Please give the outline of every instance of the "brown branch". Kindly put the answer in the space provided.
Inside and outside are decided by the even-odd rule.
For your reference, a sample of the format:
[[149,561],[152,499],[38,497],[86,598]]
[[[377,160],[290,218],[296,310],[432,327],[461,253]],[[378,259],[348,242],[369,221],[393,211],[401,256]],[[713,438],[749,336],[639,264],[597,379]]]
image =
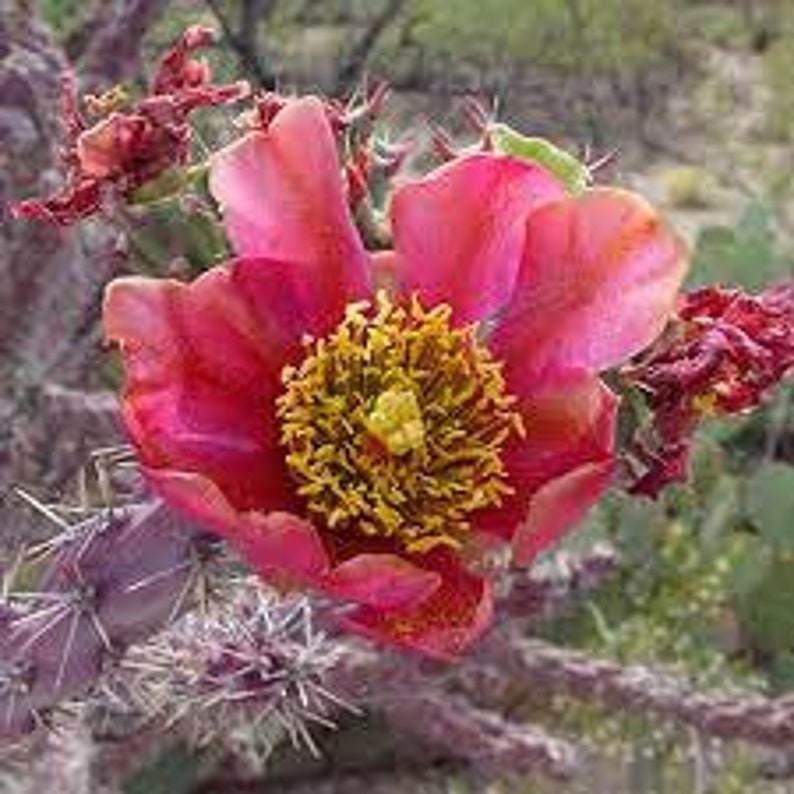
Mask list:
[[599,701],[612,711],[625,711],[658,716],[686,724],[711,737],[745,741],[770,747],[790,747],[794,741],[794,697],[769,698],[751,693],[706,693],[698,691],[691,682],[637,665],[627,666],[591,657],[584,653],[554,646],[543,641],[523,639],[504,631],[494,633],[477,655],[500,669],[503,675],[522,681],[531,681],[531,686],[547,688],[577,699]]
[[[90,33],[80,55],[79,70],[86,89],[98,89],[140,75],[142,70],[141,49],[144,38],[166,9],[170,0],[123,0],[115,3],[102,3],[93,19],[86,23]],[[77,43],[73,42],[73,48],[78,50]]]
[[535,726],[508,722],[495,712],[481,709],[471,704],[466,698],[441,691],[434,692],[426,687],[416,689],[413,696],[403,693],[399,696],[385,701],[380,707],[391,725],[447,752],[453,758],[464,761],[489,776],[522,777],[539,772],[555,779],[569,779],[576,767],[576,753],[570,745],[547,734]]
[[337,72],[334,93],[341,96],[352,90],[361,79],[367,63],[374,49],[381,37],[389,27],[397,18],[406,5],[407,0],[389,0],[380,13],[374,18],[343,60]]
[[246,76],[259,87],[269,90],[274,90],[277,82],[275,74],[266,64],[259,51],[259,35],[260,25],[270,19],[277,5],[277,0],[242,0],[238,24],[235,26],[230,18],[217,0],[206,0],[206,4],[212,12],[221,28],[225,41],[235,54]]

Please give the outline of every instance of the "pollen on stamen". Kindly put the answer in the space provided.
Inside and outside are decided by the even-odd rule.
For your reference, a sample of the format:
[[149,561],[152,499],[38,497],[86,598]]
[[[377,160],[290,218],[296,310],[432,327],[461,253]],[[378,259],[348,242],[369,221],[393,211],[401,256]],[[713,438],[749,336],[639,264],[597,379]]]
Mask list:
[[505,495],[512,493],[500,454],[511,436],[525,433],[515,398],[507,393],[500,366],[477,336],[477,327],[453,328],[450,307],[443,304],[427,311],[416,297],[397,305],[381,292],[374,306],[364,302],[349,306],[342,322],[328,338],[304,341],[305,355],[300,365],[283,370],[284,391],[277,404],[288,468],[314,519],[335,532],[393,539],[411,553],[424,553],[440,546],[460,547],[469,531],[473,512],[500,504]]

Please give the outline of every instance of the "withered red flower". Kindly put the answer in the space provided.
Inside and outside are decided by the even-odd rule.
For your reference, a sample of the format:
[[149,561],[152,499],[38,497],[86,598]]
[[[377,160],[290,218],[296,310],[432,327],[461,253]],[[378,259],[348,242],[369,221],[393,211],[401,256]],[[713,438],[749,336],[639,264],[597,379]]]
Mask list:
[[117,110],[128,103],[123,91],[115,88],[101,97],[90,97],[87,104],[99,119],[90,124],[79,108],[73,79],[69,75],[64,79],[62,112],[66,138],[63,146],[62,163],[66,176],[66,186],[50,198],[25,200],[14,207],[16,216],[43,220],[59,225],[70,225],[99,211],[107,197],[113,196],[129,199],[138,188],[169,169],[186,165],[190,154],[191,130],[188,116],[196,109],[235,101],[247,93],[246,83],[222,86],[212,85],[209,65],[192,57],[194,50],[212,41],[213,33],[209,28],[194,26],[186,30],[160,63],[147,96],[123,111]]
[[613,472],[616,398],[597,375],[644,349],[667,322],[686,266],[682,245],[640,198],[620,190],[596,189],[573,197],[542,167],[502,154],[472,153],[397,188],[388,207],[395,250],[368,254],[351,219],[335,137],[321,100],[308,98],[286,102],[264,130],[252,132],[213,158],[210,183],[238,257],[189,283],[141,278],[118,279],[107,291],[104,319],[107,336],[118,343],[126,370],[123,415],[151,483],[162,496],[226,537],[265,579],[307,585],[354,604],[346,625],[371,637],[440,656],[457,654],[484,630],[491,616],[491,585],[479,564],[495,544],[509,543],[516,563],[527,563],[561,536],[604,493]]
[[794,282],[773,286],[756,296],[740,290],[709,286],[682,296],[676,316],[665,333],[632,365],[623,371],[627,380],[643,390],[652,413],[653,437],[650,444],[637,441],[631,450],[646,469],[630,486],[631,492],[655,497],[668,483],[685,481],[694,431],[703,417],[736,414],[758,406],[771,389],[785,377],[794,365]]

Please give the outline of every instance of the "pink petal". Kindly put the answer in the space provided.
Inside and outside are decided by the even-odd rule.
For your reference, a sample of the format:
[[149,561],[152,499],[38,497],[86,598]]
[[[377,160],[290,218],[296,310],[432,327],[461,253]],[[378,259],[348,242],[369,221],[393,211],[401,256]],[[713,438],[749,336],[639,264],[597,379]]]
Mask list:
[[122,411],[127,429],[144,463],[150,466],[199,473],[213,481],[239,509],[277,509],[293,502],[293,491],[278,444],[278,431],[271,407],[259,406],[238,400],[219,388],[183,378],[178,386],[129,394],[123,400]]
[[534,494],[530,502],[526,521],[518,527],[512,543],[514,562],[519,565],[528,564],[541,552],[559,540],[569,529],[582,520],[590,509],[603,495],[608,488],[614,471],[614,460],[607,460],[584,465],[548,483]]
[[341,564],[332,570],[325,579],[324,588],[330,595],[380,609],[389,609],[405,606],[428,597],[441,584],[441,576],[436,572],[425,570],[404,559],[392,554],[368,554],[359,555]]
[[571,372],[553,381],[535,384],[535,390],[520,398],[519,408],[527,431],[526,438],[510,440],[502,456],[514,494],[506,498],[503,506],[485,511],[476,517],[477,528],[484,532],[508,539],[527,518],[535,494],[548,483],[584,466],[605,463],[613,459],[618,398],[597,378],[587,373]]
[[646,346],[661,332],[676,301],[678,290],[687,268],[686,252],[681,242],[642,199],[625,191],[598,189],[546,205],[529,217],[524,254],[513,298],[489,343],[498,358],[506,359],[514,383],[531,379],[548,370],[579,369],[598,371],[617,365]]
[[400,609],[384,610],[368,606],[361,607],[343,620],[344,627],[379,642],[394,645],[443,659],[450,659],[459,655],[485,631],[491,623],[493,612],[493,602],[490,584],[484,579],[467,571],[455,555],[449,552],[435,552],[426,557],[429,568],[438,572],[442,578],[441,585],[426,599]]
[[317,584],[328,571],[329,561],[318,534],[311,524],[289,513],[277,512],[237,511],[212,481],[198,474],[160,469],[145,469],[145,476],[155,491],[169,503],[186,513],[202,525],[224,537],[263,578],[281,583],[286,579],[295,582]]
[[320,100],[310,97],[290,101],[277,115],[266,131],[251,133],[214,156],[211,163],[210,188],[223,210],[226,229],[237,252],[242,255],[293,262],[310,281],[323,304],[323,331],[329,331],[341,317],[346,302],[367,296],[369,287],[368,258],[352,221],[343,189],[337,145]]
[[454,306],[456,322],[463,323],[487,318],[506,304],[514,285],[522,250],[527,216],[541,204],[565,195],[564,187],[541,167],[503,155],[479,153],[452,162],[424,178],[401,187],[394,194],[391,211],[399,280],[403,291],[418,291],[428,307],[444,301]]
[[243,557],[268,581],[284,573],[289,577],[298,581],[317,585],[327,573],[329,562],[318,533],[310,523],[292,514],[283,512],[274,512],[266,515],[254,513],[248,515],[242,538],[237,544]]
[[405,606],[427,598],[441,583],[441,578],[435,571],[427,571],[394,554],[360,554],[334,568],[325,579],[324,588],[329,595],[380,609],[392,609]]
[[127,427],[147,466],[200,473],[216,483],[238,508],[279,509],[290,503],[292,491],[279,446],[274,401],[280,389],[280,369],[300,351],[299,338],[307,309],[294,269],[280,264],[247,259],[215,268],[188,286],[174,281],[134,278],[115,281],[107,290],[104,319],[107,336],[119,343],[126,374],[123,409]]

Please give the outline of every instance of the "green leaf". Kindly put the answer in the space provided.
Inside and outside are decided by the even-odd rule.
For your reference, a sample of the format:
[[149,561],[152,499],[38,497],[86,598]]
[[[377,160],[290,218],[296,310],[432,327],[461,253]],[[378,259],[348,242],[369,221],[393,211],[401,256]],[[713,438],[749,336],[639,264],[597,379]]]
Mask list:
[[733,528],[740,513],[740,503],[737,493],[737,484],[735,478],[727,474],[723,474],[708,495],[699,529],[699,534],[703,548],[716,553],[723,549],[726,539]]
[[627,564],[643,566],[653,563],[658,555],[658,541],[664,534],[668,521],[661,503],[648,500],[621,496],[614,499],[612,516],[616,539]]
[[514,156],[541,165],[562,181],[568,191],[575,194],[583,191],[592,183],[589,168],[568,152],[556,146],[547,140],[539,137],[526,137],[504,124],[496,124],[489,128],[496,151]]
[[742,602],[752,599],[755,592],[761,588],[773,563],[772,553],[768,545],[760,537],[753,535],[744,534],[737,536],[736,544],[736,558],[728,577],[727,586],[728,593],[732,599],[736,599]]

